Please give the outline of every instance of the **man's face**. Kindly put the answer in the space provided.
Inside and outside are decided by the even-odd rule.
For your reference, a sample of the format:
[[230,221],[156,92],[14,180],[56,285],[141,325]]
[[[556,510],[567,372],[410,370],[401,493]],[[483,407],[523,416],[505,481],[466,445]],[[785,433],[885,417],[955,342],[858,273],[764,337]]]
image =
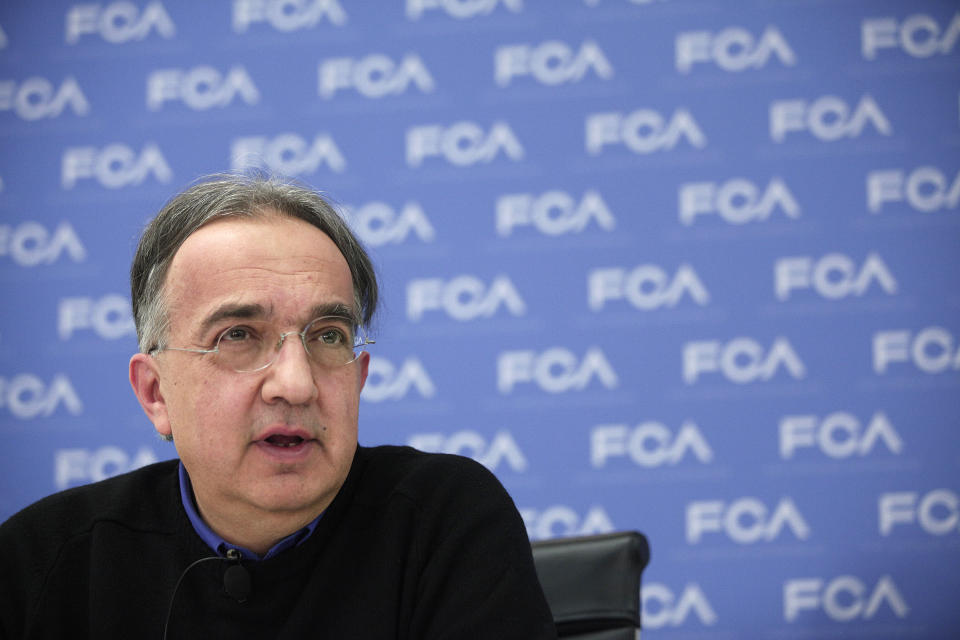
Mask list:
[[[254,515],[288,515],[308,521],[328,505],[345,480],[356,448],[359,395],[366,377],[369,357],[366,353],[350,364],[328,369],[309,360],[298,335],[289,335],[272,365],[259,372],[238,373],[218,363],[216,355],[163,350],[153,358],[160,400],[147,409],[159,433],[173,436],[177,451],[191,478],[197,502],[205,518],[215,525],[219,514]],[[211,349],[225,328],[250,320],[267,321],[281,332],[297,332],[324,310],[338,304],[353,310],[354,302],[351,276],[344,257],[326,234],[302,220],[272,216],[255,220],[231,219],[211,223],[188,237],[175,256],[168,273],[165,291],[171,325],[167,344],[173,347]]]

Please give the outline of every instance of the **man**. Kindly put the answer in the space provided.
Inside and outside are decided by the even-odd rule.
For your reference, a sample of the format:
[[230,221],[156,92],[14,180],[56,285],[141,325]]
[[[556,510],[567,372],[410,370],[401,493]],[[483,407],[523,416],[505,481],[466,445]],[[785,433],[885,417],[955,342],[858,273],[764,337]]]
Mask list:
[[0,528],[0,636],[7,638],[452,638],[549,638],[555,631],[536,576],[522,522],[508,495],[487,470],[465,458],[421,453],[404,447],[359,448],[357,433],[358,405],[369,362],[365,332],[377,305],[377,283],[369,258],[331,207],[313,191],[262,177],[221,176],[194,186],[171,200],[145,230],[131,268],[132,301],[141,351],[131,358],[129,372],[132,388],[159,435],[174,442],[180,460],[162,462],[116,478],[50,496],[14,516]]

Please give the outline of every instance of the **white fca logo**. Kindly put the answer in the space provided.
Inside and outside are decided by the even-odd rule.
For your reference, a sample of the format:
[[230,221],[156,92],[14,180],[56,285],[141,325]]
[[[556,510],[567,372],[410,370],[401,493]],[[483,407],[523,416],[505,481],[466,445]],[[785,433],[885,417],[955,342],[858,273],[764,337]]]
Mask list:
[[728,504],[719,500],[689,502],[686,508],[686,540],[690,545],[699,543],[704,535],[715,532],[724,534],[736,543],[743,545],[775,541],[786,527],[798,540],[806,540],[810,535],[810,528],[791,498],[782,498],[771,513],[767,506],[757,498],[743,497]]
[[17,265],[27,267],[55,263],[65,252],[75,263],[83,262],[86,258],[87,252],[72,226],[67,222],[61,222],[51,233],[42,225],[36,222],[24,222],[15,227],[0,224],[0,256],[9,256]]
[[13,81],[0,81],[0,111],[13,111],[19,118],[29,121],[59,117],[68,107],[76,116],[85,116],[90,113],[90,105],[77,82],[72,76],[68,76],[57,88],[46,78],[35,76],[27,79],[18,84]]
[[347,20],[347,15],[337,0],[233,0],[232,27],[235,33],[245,33],[252,24],[265,22],[278,31],[287,32],[311,28],[325,20],[336,26],[343,26]]
[[956,371],[960,370],[960,346],[952,334],[946,329],[934,326],[923,329],[915,334],[907,330],[896,330],[875,332],[873,338],[873,369],[876,374],[885,374],[892,363],[909,362],[924,373],[937,374],[952,370]]
[[312,141],[294,133],[284,133],[272,137],[258,136],[243,137],[234,139],[231,145],[232,168],[235,170],[264,163],[272,170],[288,176],[294,176],[315,173],[322,165],[337,173],[341,173],[346,169],[347,163],[341,151],[332,137],[325,133],[316,134]]
[[403,400],[414,390],[423,398],[433,398],[436,394],[436,387],[420,360],[415,357],[405,359],[398,367],[385,358],[379,356],[370,359],[368,374],[361,396],[364,401],[376,403],[391,400]]
[[520,473],[527,470],[529,463],[510,432],[502,430],[495,433],[489,442],[479,432],[467,430],[449,434],[439,433],[425,433],[412,435],[408,440],[408,445],[422,451],[462,455],[473,459],[492,471],[496,471],[503,464],[513,471]]
[[61,340],[69,340],[77,330],[92,329],[102,339],[113,340],[136,334],[130,302],[126,297],[114,294],[97,299],[86,297],[70,297],[61,299],[58,306],[58,334]]
[[898,288],[897,282],[883,260],[878,254],[870,252],[859,269],[850,257],[839,253],[829,254],[818,259],[808,256],[785,257],[777,260],[774,266],[774,287],[777,300],[784,301],[790,299],[795,290],[812,289],[823,298],[836,300],[853,296],[860,297],[866,294],[875,282],[887,295],[896,295]]
[[784,620],[789,623],[796,622],[804,611],[823,611],[827,617],[836,622],[849,622],[873,619],[885,603],[899,619],[907,616],[909,609],[889,574],[882,576],[871,591],[859,578],[849,575],[841,575],[827,582],[822,578],[803,578],[786,581],[783,585],[783,610]]
[[510,278],[504,275],[499,275],[488,285],[478,278],[468,275],[461,275],[447,281],[438,278],[416,279],[409,282],[407,286],[407,318],[412,321],[419,321],[428,311],[442,311],[451,318],[462,322],[491,317],[504,307],[512,316],[523,316],[526,312],[526,305]]
[[803,379],[806,374],[805,366],[788,340],[782,337],[777,337],[767,352],[760,343],[750,338],[740,337],[725,343],[718,341],[697,341],[685,343],[683,347],[683,379],[686,384],[695,384],[703,373],[719,373],[730,382],[741,384],[770,380],[781,368],[794,379]]
[[847,103],[839,97],[830,95],[821,97],[811,102],[801,99],[773,101],[770,106],[769,117],[770,138],[777,143],[783,143],[790,133],[807,131],[819,140],[828,142],[842,139],[859,137],[868,125],[880,134],[886,136],[893,135],[892,126],[872,96],[867,94],[863,96],[852,111]]
[[714,626],[718,620],[717,614],[699,585],[695,583],[686,583],[679,597],[667,585],[660,583],[646,583],[641,586],[641,600],[642,612],[641,617],[644,629],[654,629],[683,626],[694,615],[703,626]]
[[61,184],[64,189],[72,189],[80,180],[94,179],[102,186],[109,189],[118,189],[129,186],[138,186],[152,175],[159,183],[168,183],[172,178],[173,174],[159,147],[153,142],[146,144],[139,153],[125,144],[112,144],[102,148],[90,147],[68,147],[63,153],[61,165]]
[[607,389],[617,388],[619,383],[615,372],[602,351],[598,347],[589,348],[581,360],[569,350],[556,346],[541,353],[528,350],[503,352],[499,354],[497,362],[497,389],[502,394],[512,393],[518,384],[533,383],[543,391],[553,394],[584,390],[594,379]]
[[640,109],[627,114],[615,112],[588,114],[585,124],[585,147],[588,155],[600,155],[607,145],[622,145],[636,154],[647,154],[675,149],[682,141],[699,150],[707,146],[707,140],[696,121],[686,108],[677,108],[667,120],[657,111],[650,109]]
[[591,222],[604,231],[611,231],[616,227],[616,221],[600,194],[596,190],[588,189],[578,201],[565,191],[550,191],[537,195],[528,193],[506,194],[499,197],[496,202],[496,230],[499,236],[509,237],[517,227],[532,226],[544,235],[555,236],[579,233],[585,230]]
[[710,463],[714,456],[713,451],[696,424],[689,420],[683,422],[675,433],[661,423],[654,421],[643,422],[632,428],[625,424],[604,424],[593,427],[590,434],[591,453],[591,465],[595,468],[604,468],[609,459],[627,456],[638,466],[651,468],[667,465],[673,466],[679,464],[689,453],[702,464]]
[[46,384],[39,378],[31,374],[18,374],[11,378],[0,377],[0,408],[6,408],[15,418],[28,419],[51,416],[61,405],[72,415],[80,415],[83,410],[83,405],[69,379],[63,374],[56,374],[50,383]]
[[385,96],[404,94],[412,84],[423,93],[432,93],[436,87],[432,76],[420,57],[415,54],[406,54],[399,63],[385,55],[373,54],[359,59],[344,57],[323,60],[318,67],[318,93],[321,98],[328,99],[333,98],[338,91],[353,89],[366,98],[381,98]]
[[513,161],[523,160],[525,153],[524,148],[508,124],[501,121],[494,122],[488,132],[475,122],[461,121],[447,127],[440,125],[426,125],[409,128],[406,133],[406,162],[409,167],[419,167],[429,158],[442,158],[450,164],[462,167],[490,163],[502,154]]
[[681,223],[686,226],[693,226],[698,216],[718,214],[724,222],[734,225],[767,221],[774,212],[779,211],[788,218],[797,219],[801,214],[801,209],[792,193],[784,181],[778,177],[773,177],[762,191],[757,184],[744,178],[733,178],[722,183],[710,182],[682,183],[678,190],[678,216]]
[[779,447],[781,459],[791,459],[798,449],[817,447],[823,453],[832,458],[839,459],[848,458],[855,455],[863,457],[872,452],[878,441],[882,441],[890,453],[898,455],[903,451],[903,441],[886,415],[882,412],[876,412],[864,430],[858,417],[846,412],[834,412],[821,419],[814,415],[804,415],[786,416],[781,419],[779,426]]
[[786,40],[775,26],[767,26],[758,40],[747,29],[736,27],[728,28],[716,33],[705,31],[684,32],[677,35],[675,42],[676,69],[681,73],[689,73],[695,64],[712,62],[726,72],[739,72],[749,69],[763,68],[773,56],[786,66],[795,66],[797,62],[796,56]]
[[75,44],[85,35],[98,34],[103,40],[115,44],[145,39],[154,31],[166,40],[176,36],[176,27],[160,2],[150,2],[141,10],[132,2],[123,1],[111,3],[105,6],[94,4],[85,4],[73,5],[68,11],[66,17],[66,44]]
[[629,270],[622,268],[607,268],[591,270],[588,274],[588,307],[595,312],[603,310],[607,302],[613,300],[625,300],[636,309],[644,311],[676,307],[686,295],[700,307],[709,304],[710,295],[691,265],[685,263],[680,265],[672,277],[660,266],[652,264],[641,265]]
[[942,488],[928,492],[922,496],[917,492],[898,492],[881,494],[878,500],[878,518],[879,532],[881,536],[890,536],[897,525],[911,525],[918,523],[923,530],[930,535],[941,536],[960,532],[960,495],[949,489]]
[[260,99],[260,93],[246,69],[241,64],[230,68],[224,76],[217,68],[206,66],[199,66],[189,69],[162,69],[150,73],[147,79],[146,106],[150,111],[159,111],[169,102],[182,101],[188,108],[199,111],[225,107],[231,104],[238,98],[247,105],[256,105]]
[[901,22],[889,17],[864,19],[861,28],[861,47],[863,57],[868,60],[876,60],[879,50],[889,48],[899,48],[914,58],[927,58],[936,55],[946,55],[952,52],[960,36],[960,13],[955,13],[948,25],[944,28],[931,16],[923,14],[911,15]]
[[531,76],[539,83],[545,85],[556,85],[580,82],[591,70],[598,78],[607,79],[613,77],[613,69],[600,47],[593,40],[585,40],[576,51],[562,41],[548,41],[535,46],[527,44],[502,46],[496,49],[494,55],[494,81],[500,87],[508,87],[515,77]]
[[531,541],[561,537],[582,536],[609,533],[614,531],[615,527],[606,511],[601,506],[592,506],[583,517],[572,507],[565,505],[554,505],[540,511],[533,509],[519,509]]
[[903,170],[883,170],[870,172],[866,178],[867,208],[872,213],[880,213],[886,203],[906,202],[913,210],[924,212],[934,212],[947,209],[956,209],[960,200],[960,172],[951,178],[938,168],[930,166],[922,166],[908,173]]
[[417,20],[426,12],[432,10],[441,10],[451,17],[460,20],[467,19],[482,15],[488,15],[501,6],[513,13],[520,13],[523,9],[523,0],[406,0],[406,17],[411,20]]
[[95,482],[157,462],[158,460],[153,451],[145,447],[140,448],[135,455],[131,456],[118,447],[108,446],[93,450],[85,449],[65,449],[57,450],[54,455],[54,485],[59,490],[65,489],[71,486]]
[[344,208],[344,213],[351,226],[365,245],[374,247],[403,243],[413,234],[425,244],[435,241],[436,233],[421,205],[414,201],[406,202],[399,211],[385,202],[373,201],[356,207],[348,206]]

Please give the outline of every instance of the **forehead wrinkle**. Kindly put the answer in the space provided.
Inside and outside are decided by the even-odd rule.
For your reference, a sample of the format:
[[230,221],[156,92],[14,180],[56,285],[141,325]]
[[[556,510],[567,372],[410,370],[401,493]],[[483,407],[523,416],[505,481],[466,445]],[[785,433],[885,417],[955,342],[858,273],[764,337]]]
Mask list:
[[[338,305],[351,312],[346,316],[352,318],[355,305],[353,284],[349,268],[341,252],[322,243],[318,247],[298,245],[295,234],[292,248],[269,233],[251,242],[249,229],[264,222],[233,221],[213,224],[188,239],[177,253],[167,277],[168,292],[171,296],[171,314],[189,322],[199,331],[208,330],[215,315],[219,318],[229,317],[232,312],[223,310],[230,306],[260,305],[255,315],[251,309],[239,314],[244,317],[261,314],[264,319],[272,319],[278,313],[284,314],[276,320],[291,326],[320,316],[307,317],[313,311],[337,311],[331,315],[341,315]],[[282,290],[290,292],[292,297],[281,307],[273,307],[282,300],[275,295]],[[241,243],[242,251],[234,252],[229,249],[235,240]],[[206,297],[210,304],[196,306],[198,296]],[[311,287],[300,291],[293,291],[300,287]]]
[[[263,263],[285,263],[291,261],[297,263],[286,268],[282,265],[274,266],[266,264],[230,267],[227,271],[234,271],[233,278],[281,275],[309,282],[320,281],[331,274],[340,271],[341,262],[345,266],[345,261],[339,260],[330,260],[314,256],[291,256],[273,257],[264,259]],[[316,264],[304,264],[312,262]]]

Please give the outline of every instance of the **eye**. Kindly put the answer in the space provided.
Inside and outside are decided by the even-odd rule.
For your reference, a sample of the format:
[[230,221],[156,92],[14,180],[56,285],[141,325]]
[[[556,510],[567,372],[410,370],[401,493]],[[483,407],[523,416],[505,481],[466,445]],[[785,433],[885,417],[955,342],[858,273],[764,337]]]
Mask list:
[[319,331],[315,339],[325,345],[334,346],[338,346],[347,342],[346,338],[341,330],[334,328],[326,328]]
[[237,325],[239,326],[233,326],[227,329],[220,335],[219,344],[230,343],[241,343],[255,341],[259,335],[250,327]]
[[236,341],[243,340],[249,337],[249,331],[244,327],[231,327],[222,335],[227,339],[232,341]]
[[348,328],[335,320],[329,319],[321,319],[310,326],[306,334],[306,341],[311,344],[315,344],[324,347],[341,347],[350,343],[350,332]]

